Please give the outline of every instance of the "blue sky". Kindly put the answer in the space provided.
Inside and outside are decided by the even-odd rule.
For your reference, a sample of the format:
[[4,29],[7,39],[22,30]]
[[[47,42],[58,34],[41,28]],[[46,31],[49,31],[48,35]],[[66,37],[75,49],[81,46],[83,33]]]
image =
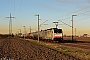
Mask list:
[[[12,16],[16,17],[16,19],[12,19],[12,29],[13,31],[11,32],[16,33],[18,33],[19,30],[17,29],[21,29],[23,34],[24,29],[23,26],[26,26],[26,31],[29,32],[30,25],[32,27],[32,31],[36,31],[37,29],[37,16],[35,16],[35,14],[39,14],[40,16],[40,24],[41,24],[47,20],[49,20],[44,24],[49,24],[47,25],[41,25],[43,26],[39,28],[41,29],[45,29],[53,27],[55,27],[55,24],[53,24],[54,21],[58,21],[59,23],[59,24],[58,28],[62,28],[64,32],[64,34],[69,35],[71,35],[71,27],[68,26],[64,24],[57,20],[60,20],[70,25],[71,25],[72,15],[72,14],[76,14],[77,16],[74,17],[74,30],[76,27],[76,31],[77,35],[81,35],[85,33],[89,34],[90,36],[90,27],[89,29],[90,23],[88,22],[90,22],[89,18],[90,12],[90,0],[0,0],[0,33],[10,33],[8,32],[9,30],[9,19],[8,19],[4,17],[8,17],[10,14],[11,12]],[[61,24],[63,25],[60,25]]]

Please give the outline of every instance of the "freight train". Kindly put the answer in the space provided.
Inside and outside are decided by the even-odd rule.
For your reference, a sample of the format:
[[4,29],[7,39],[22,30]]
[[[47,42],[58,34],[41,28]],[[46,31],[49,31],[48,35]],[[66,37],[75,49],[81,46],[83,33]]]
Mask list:
[[[62,29],[55,28],[52,28],[48,29],[39,31],[39,38],[42,40],[47,40],[58,41],[59,42],[63,40],[63,33]],[[34,38],[38,39],[38,30],[37,32],[34,32],[28,36],[32,37],[30,38]]]

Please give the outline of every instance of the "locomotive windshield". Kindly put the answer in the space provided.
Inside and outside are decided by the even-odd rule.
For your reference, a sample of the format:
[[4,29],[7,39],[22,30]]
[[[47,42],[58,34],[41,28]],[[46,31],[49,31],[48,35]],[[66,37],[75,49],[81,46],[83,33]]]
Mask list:
[[62,33],[62,29],[54,29],[54,33]]

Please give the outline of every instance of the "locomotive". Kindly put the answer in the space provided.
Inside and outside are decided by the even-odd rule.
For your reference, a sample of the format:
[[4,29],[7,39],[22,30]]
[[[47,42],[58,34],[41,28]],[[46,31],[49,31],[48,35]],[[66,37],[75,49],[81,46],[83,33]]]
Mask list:
[[[47,40],[58,41],[59,42],[63,40],[63,33],[62,29],[55,28],[52,28],[48,29],[39,31],[39,38],[42,40]],[[33,34],[33,38],[36,38],[37,40],[38,36],[38,31],[36,32],[31,33]]]

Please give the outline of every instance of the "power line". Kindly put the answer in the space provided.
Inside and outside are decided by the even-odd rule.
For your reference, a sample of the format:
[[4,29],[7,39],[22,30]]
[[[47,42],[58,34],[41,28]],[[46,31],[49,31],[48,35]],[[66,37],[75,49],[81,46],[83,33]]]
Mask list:
[[14,1],[14,8],[13,15],[15,11],[15,0]]
[[18,12],[18,16],[19,16],[21,8],[22,2],[22,0],[19,1],[21,2],[20,5]]
[[0,6],[0,8],[1,12],[3,16],[4,16],[3,12],[1,8]]
[[68,24],[60,20],[57,21],[59,21],[66,25],[70,27],[73,27]]
[[49,20],[44,21],[41,25],[40,23],[40,27],[42,25],[45,25],[43,24]]
[[[81,17],[83,16],[83,18],[80,18],[81,19],[75,20],[75,21],[81,21],[82,20],[90,18],[90,17],[86,17],[89,16],[89,15],[86,14],[89,14],[90,13],[90,11],[85,11],[84,13],[76,14],[79,16],[82,14],[82,16]],[[87,16],[86,16],[87,15]]]
[[[85,10],[89,7],[90,7],[90,6],[86,6],[88,7],[85,7],[76,11],[72,12],[62,16],[55,18],[50,19],[46,19],[49,20],[56,19],[62,17],[64,17],[73,13],[76,13],[80,11]],[[66,20],[72,17],[68,17],[64,19],[60,19],[62,20]],[[80,12],[80,14],[81,14],[81,13]],[[77,13],[77,15],[78,15],[78,14]]]

